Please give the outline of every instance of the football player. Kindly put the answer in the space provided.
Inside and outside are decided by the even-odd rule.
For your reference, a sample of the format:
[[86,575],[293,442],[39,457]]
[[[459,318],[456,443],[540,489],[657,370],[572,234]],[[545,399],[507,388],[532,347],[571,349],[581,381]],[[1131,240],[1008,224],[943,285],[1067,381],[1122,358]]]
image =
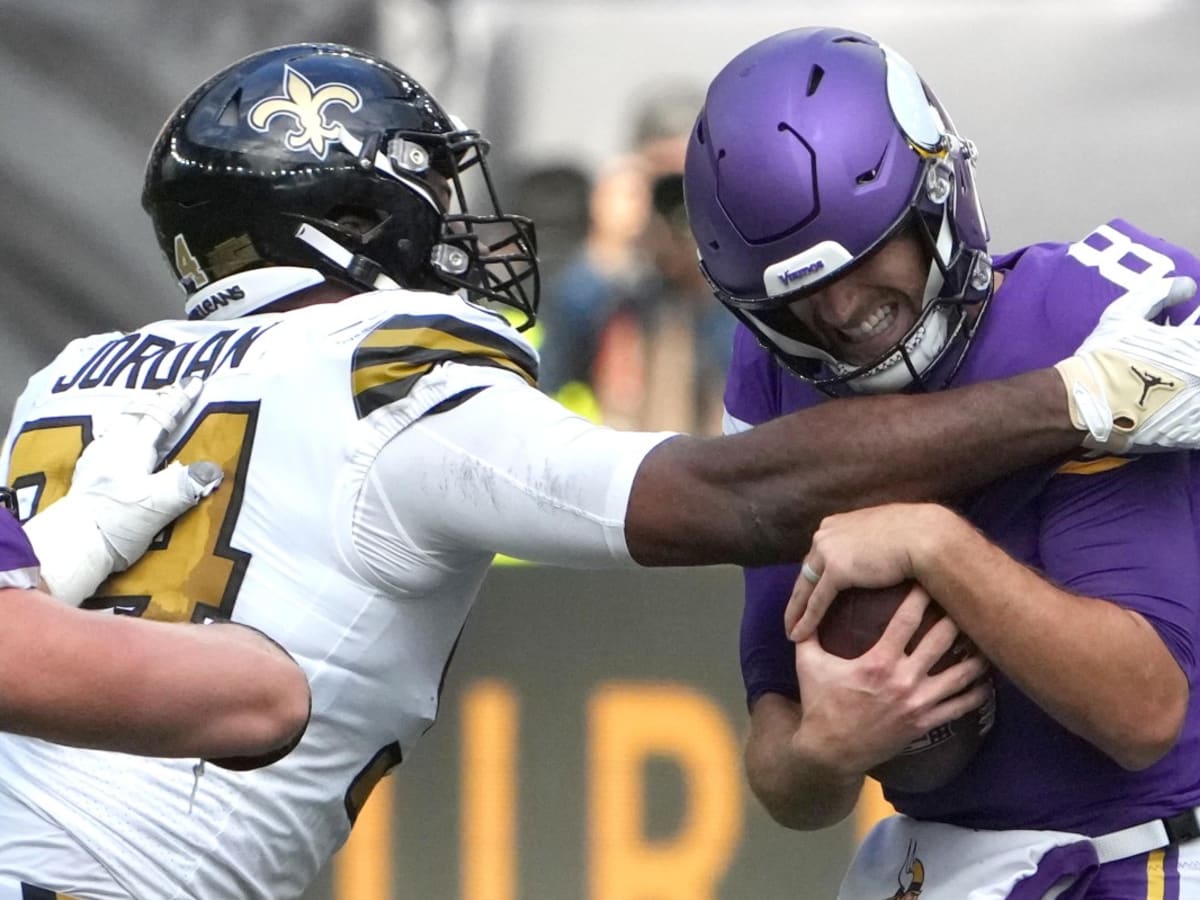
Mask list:
[[[77,453],[79,429],[135,392],[197,375],[205,380],[204,400],[173,435],[172,460],[216,460],[225,472],[223,485],[140,562],[102,584],[92,600],[165,620],[218,615],[261,628],[277,638],[311,675],[314,714],[304,738],[284,761],[247,774],[210,769],[197,780],[186,762],[106,756],[14,738],[0,739],[0,879],[111,897],[296,898],[344,840],[371,786],[406,755],[436,716],[441,676],[495,553],[566,566],[750,564],[799,558],[822,514],[872,501],[939,496],[978,487],[1000,473],[1076,450],[1087,433],[1071,421],[1071,407],[1086,401],[1100,419],[1132,389],[1069,394],[1052,368],[944,396],[873,398],[829,405],[728,438],[616,432],[578,418],[536,390],[537,355],[519,332],[536,314],[538,274],[532,223],[500,209],[480,135],[449,115],[418,82],[386,62],[345,46],[302,44],[262,51],[234,64],[197,88],[169,118],[150,154],[142,200],[185,297],[181,312],[127,334],[108,333],[76,341],[32,380],[18,402],[2,461],[12,478],[40,479],[60,489],[47,466]],[[1138,416],[1127,449],[1144,450],[1200,440],[1199,357],[1171,392],[1187,409],[1180,431],[1164,432],[1155,416]],[[1182,345],[1182,329],[1156,328],[1138,345],[1109,328],[1100,347],[1132,362]],[[846,427],[863,414],[874,423],[872,441]],[[1112,315],[1131,327],[1138,311],[1118,306]]]
[[[822,651],[814,629],[838,590],[853,583],[877,588],[916,578],[994,666],[995,724],[978,755],[947,785],[920,794],[883,786],[899,813],[869,837],[843,887],[843,898],[885,897],[914,846],[927,874],[921,897],[1039,896],[1053,884],[1073,897],[1157,897],[1199,897],[1200,703],[1189,687],[1200,640],[1200,575],[1195,498],[1200,497],[1190,453],[1120,459],[1122,421],[1083,402],[1075,412],[1107,444],[1088,458],[1028,470],[947,506],[892,504],[830,517],[820,526],[801,570],[793,565],[748,569],[741,653],[752,722],[746,754],[749,783],[775,819],[793,828],[819,828],[837,822],[851,811],[867,770],[900,752],[911,740],[987,701],[978,659],[936,676],[927,671],[954,636],[949,624],[906,657],[904,647],[922,610],[911,605],[898,629],[857,660],[844,660]],[[865,35],[836,28],[805,28],[769,37],[739,54],[712,82],[693,133],[685,168],[687,205],[702,264],[716,295],[742,322],[726,392],[727,430],[737,432],[838,396],[958,388],[1053,363],[1079,344],[1112,303],[1140,303],[1149,317],[1193,294],[1200,263],[1192,254],[1121,220],[1110,221],[1075,242],[1046,243],[991,257],[974,179],[975,151],[904,57]],[[1111,377],[1138,383],[1127,409],[1173,417],[1171,391],[1186,377],[1169,353],[1131,364],[1100,354],[1059,364],[1066,386],[1079,397]],[[895,446],[868,414],[841,424],[887,459]],[[1191,304],[1170,311],[1179,320]]]
[[265,765],[297,740],[307,720],[309,697],[304,673],[279,646],[248,626],[187,627],[77,610],[71,606],[91,594],[102,579],[139,558],[159,532],[218,486],[223,473],[213,463],[199,462],[187,467],[177,462],[151,474],[158,461],[157,441],[173,429],[198,395],[203,382],[194,379],[185,386],[169,386],[146,397],[135,396],[116,422],[82,452],[66,496],[29,521],[24,532],[17,520],[18,494],[36,495],[42,485],[25,481],[16,493],[0,488],[0,601],[6,626],[0,631],[0,729],[76,746],[164,756],[208,757],[232,766]]

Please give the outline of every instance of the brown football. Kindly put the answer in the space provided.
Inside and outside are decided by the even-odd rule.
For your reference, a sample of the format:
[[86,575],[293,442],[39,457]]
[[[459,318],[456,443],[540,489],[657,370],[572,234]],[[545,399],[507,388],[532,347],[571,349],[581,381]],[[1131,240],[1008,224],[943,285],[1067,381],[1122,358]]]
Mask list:
[[[891,759],[867,772],[887,788],[912,793],[933,790],[946,784],[962,771],[980,747],[993,722],[994,701],[989,702],[965,715],[928,732]],[[913,585],[910,581],[885,588],[850,588],[840,592],[823,617],[818,629],[818,640],[826,651],[845,658],[856,658],[871,648],[877,641]],[[932,668],[932,672],[940,671],[972,651],[974,645],[962,636]],[[908,647],[909,651],[944,613],[937,604],[931,602],[917,631]]]

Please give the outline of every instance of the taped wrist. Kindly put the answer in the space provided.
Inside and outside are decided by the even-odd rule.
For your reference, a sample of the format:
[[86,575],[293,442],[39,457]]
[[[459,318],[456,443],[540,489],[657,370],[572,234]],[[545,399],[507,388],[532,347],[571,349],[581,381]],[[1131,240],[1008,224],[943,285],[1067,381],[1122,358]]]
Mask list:
[[81,507],[75,498],[68,496],[57,501],[25,523],[24,529],[39,560],[42,577],[53,596],[70,605],[77,606],[93,594],[103,580],[113,571],[116,562],[113,552],[88,510]]

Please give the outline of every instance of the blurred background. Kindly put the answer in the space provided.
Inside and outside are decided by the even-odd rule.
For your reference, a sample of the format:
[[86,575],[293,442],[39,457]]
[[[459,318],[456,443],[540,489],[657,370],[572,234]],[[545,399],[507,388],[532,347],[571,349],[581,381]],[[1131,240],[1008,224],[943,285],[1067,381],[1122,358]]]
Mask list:
[[[380,53],[416,77],[450,109],[489,136],[506,206],[537,220],[546,275],[540,331],[545,387],[584,413],[621,427],[715,430],[731,323],[697,278],[679,197],[680,134],[689,128],[709,79],[739,50],[772,32],[807,24],[857,27],[891,44],[914,64],[982,154],[977,179],[996,252],[1043,240],[1072,240],[1118,215],[1180,244],[1200,249],[1195,161],[1200,150],[1200,6],[1188,0],[866,0],[724,3],[696,0],[221,0],[184,4],[158,0],[0,0],[0,292],[8,318],[0,343],[0,428],[26,378],[72,337],[175,315],[183,308],[139,205],[142,164],[159,126],[182,97],[209,74],[256,49],[297,40],[344,41]],[[811,835],[774,828],[747,795],[739,767],[745,718],[736,657],[739,575],[726,569],[619,576],[506,567],[495,570],[448,677],[441,720],[406,764],[378,786],[350,844],[308,899],[679,900],[831,896],[859,828],[879,810],[868,796],[859,822]]]

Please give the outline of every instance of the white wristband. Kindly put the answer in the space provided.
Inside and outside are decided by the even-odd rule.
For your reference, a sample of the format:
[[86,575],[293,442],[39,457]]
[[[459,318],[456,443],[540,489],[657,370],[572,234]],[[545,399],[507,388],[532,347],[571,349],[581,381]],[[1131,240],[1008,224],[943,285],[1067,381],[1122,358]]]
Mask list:
[[40,561],[42,577],[53,596],[70,605],[77,606],[93,594],[100,584],[114,569],[115,561],[108,544],[88,511],[78,508],[74,498],[66,496],[26,522],[24,529]]

